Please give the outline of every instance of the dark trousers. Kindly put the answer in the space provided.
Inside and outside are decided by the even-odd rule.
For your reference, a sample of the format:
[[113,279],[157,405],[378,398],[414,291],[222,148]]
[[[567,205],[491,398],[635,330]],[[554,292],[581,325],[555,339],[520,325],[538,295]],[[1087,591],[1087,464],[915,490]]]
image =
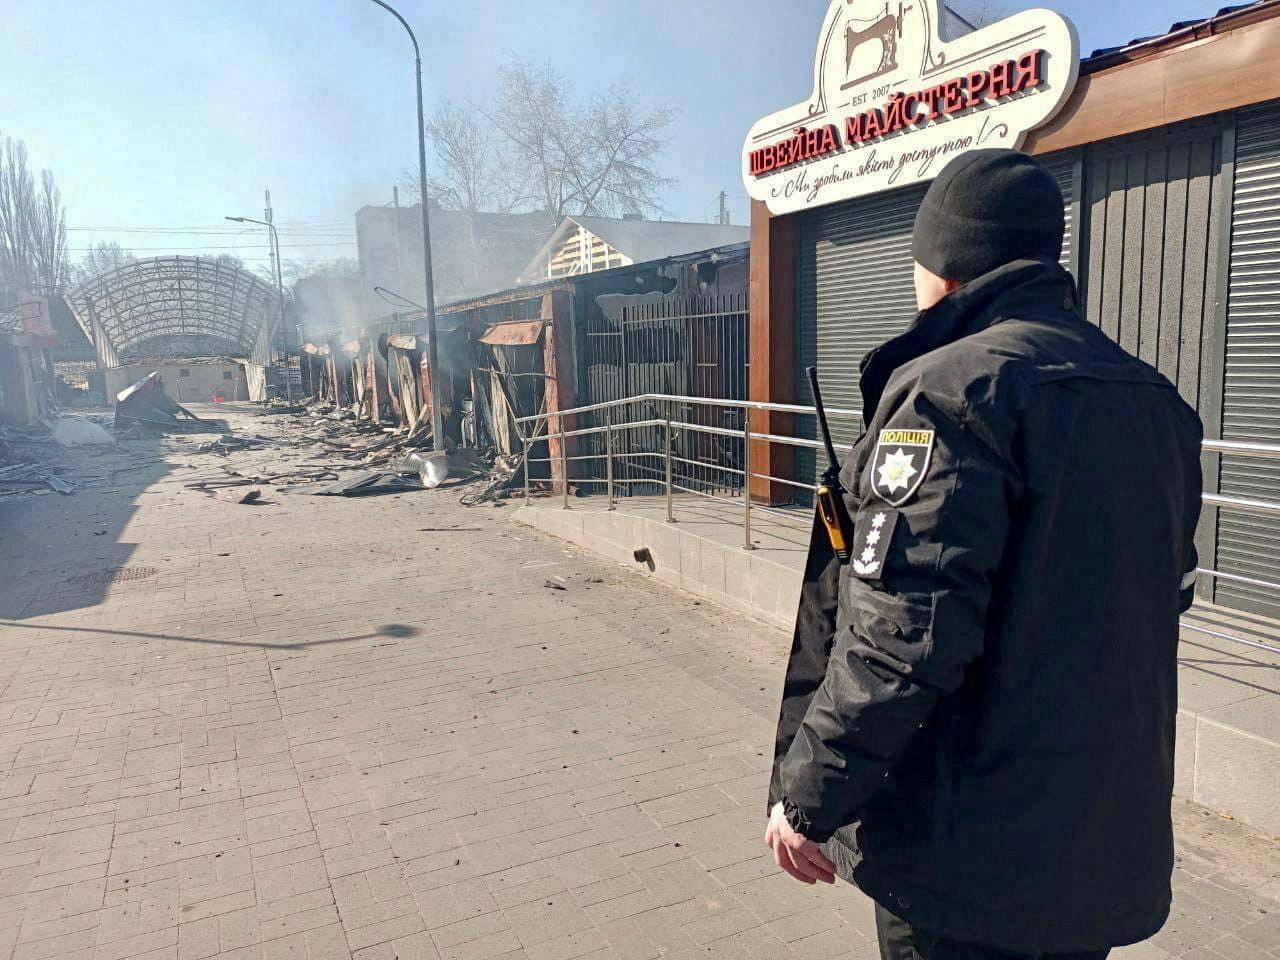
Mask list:
[[994,948],[951,940],[914,929],[907,923],[877,904],[876,909],[877,930],[882,960],[1105,960],[1110,950],[1070,953],[1036,954],[1011,952]]

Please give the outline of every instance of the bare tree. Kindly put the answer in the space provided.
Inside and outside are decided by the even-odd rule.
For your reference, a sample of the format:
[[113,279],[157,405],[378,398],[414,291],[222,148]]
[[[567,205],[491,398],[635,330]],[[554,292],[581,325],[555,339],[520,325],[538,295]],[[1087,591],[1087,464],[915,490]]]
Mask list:
[[100,242],[91,246],[71,272],[75,283],[81,283],[91,278],[111,271],[136,261],[136,256],[115,242]]
[[528,180],[527,192],[536,204],[560,217],[568,213],[607,215],[634,212],[656,212],[661,209],[660,192],[674,182],[658,173],[654,161],[666,146],[664,134],[678,113],[674,107],[661,105],[637,110],[633,96],[626,84],[614,84],[606,96],[595,97],[580,107],[573,104],[565,79],[548,64],[532,65],[515,57],[500,70],[500,94],[490,123],[508,138],[512,169],[523,171]]
[[34,187],[24,143],[5,137],[0,139],[0,303],[10,303],[18,292],[32,287],[34,274],[33,236],[30,227],[30,217]]
[[65,291],[70,277],[70,267],[66,241],[66,216],[60,193],[52,173],[46,169],[41,171],[40,188],[35,198],[34,215],[32,219],[35,283],[37,291],[46,295],[59,295]]
[[30,167],[26,147],[22,141],[0,136],[0,297],[10,301],[20,290],[29,290],[46,295],[60,294],[65,290],[69,271],[66,243],[65,210],[52,173],[47,170],[41,171],[38,185]]
[[658,107],[636,111],[634,97],[628,85],[621,83],[610,87],[607,96],[594,98],[581,118],[583,137],[577,142],[577,151],[566,150],[568,176],[573,187],[569,200],[584,213],[603,215],[661,210],[660,193],[675,181],[658,174],[653,166],[655,158],[665,147],[664,132],[677,116],[674,108]]
[[560,216],[564,211],[565,166],[563,156],[563,145],[574,140],[573,118],[563,78],[548,64],[534,66],[518,58],[500,69],[500,89],[495,113],[487,118],[492,125],[502,129],[512,153],[512,168],[522,174],[537,205]]

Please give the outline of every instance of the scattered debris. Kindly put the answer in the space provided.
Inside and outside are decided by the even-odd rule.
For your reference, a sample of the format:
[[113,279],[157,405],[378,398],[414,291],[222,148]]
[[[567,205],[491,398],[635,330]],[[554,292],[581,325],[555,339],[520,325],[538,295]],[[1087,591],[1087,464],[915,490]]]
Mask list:
[[213,453],[225,457],[232,453],[259,447],[273,446],[273,441],[259,436],[240,436],[229,434],[223,434],[216,439],[199,444],[196,448],[196,452],[205,453]]
[[45,483],[54,491],[64,495],[69,495],[75,493],[75,485],[64,480],[50,473],[45,475]]
[[648,547],[642,547],[633,551],[633,557],[636,562],[641,563],[653,563],[653,557]]
[[231,477],[200,480],[185,484],[185,488],[200,490],[206,492],[220,488],[252,485],[263,481],[258,477],[251,477],[229,476]]
[[566,591],[567,587],[555,581],[548,579],[543,583],[545,588],[561,591]]
[[340,496],[361,496],[423,489],[421,478],[415,473],[371,471],[315,491],[315,495]]
[[495,456],[484,484],[479,490],[467,494],[460,498],[462,505],[469,507],[488,501],[493,501],[495,506],[509,494],[509,490],[523,466],[523,454],[506,456]]
[[56,475],[46,466],[34,463],[20,463],[0,467],[0,495],[18,492],[30,492],[34,488],[45,487],[61,494],[68,495],[74,493],[77,485]]

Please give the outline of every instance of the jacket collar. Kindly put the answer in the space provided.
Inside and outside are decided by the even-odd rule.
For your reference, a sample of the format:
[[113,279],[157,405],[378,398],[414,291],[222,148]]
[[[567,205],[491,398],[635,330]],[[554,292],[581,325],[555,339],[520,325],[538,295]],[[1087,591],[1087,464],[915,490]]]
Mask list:
[[1015,316],[1025,317],[1044,312],[1046,307],[1075,310],[1077,302],[1076,286],[1071,275],[1057,263],[1034,260],[1019,260],[1001,266],[975,279],[945,297],[932,307],[919,313],[905,332],[868,353],[860,364],[864,423],[869,423],[879,403],[881,395],[892,373],[907,362],[989,327],[1002,320]]

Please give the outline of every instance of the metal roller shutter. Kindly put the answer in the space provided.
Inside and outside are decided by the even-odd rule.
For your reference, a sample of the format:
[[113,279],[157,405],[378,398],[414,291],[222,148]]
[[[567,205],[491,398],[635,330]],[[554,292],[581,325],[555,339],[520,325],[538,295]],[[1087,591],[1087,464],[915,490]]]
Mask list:
[[1208,422],[1216,422],[1214,358],[1211,354],[1212,332],[1222,287],[1219,257],[1222,241],[1215,191],[1221,172],[1221,129],[1216,122],[1188,125],[1167,133],[1141,137],[1091,150],[1086,165],[1085,183],[1088,242],[1082,269],[1086,316],[1125,349],[1160,370]]
[[1076,153],[1071,151],[1040,157],[1041,162],[1055,175],[1064,198],[1065,212],[1065,227],[1063,249],[1060,261],[1068,270],[1072,270],[1073,256],[1075,245],[1075,221],[1079,198],[1076,193],[1075,173]]
[[[1222,437],[1229,440],[1280,443],[1280,104],[1273,103],[1238,113],[1227,319],[1227,335]],[[1280,580],[1280,519],[1219,510],[1217,569],[1225,574],[1272,582]],[[1223,456],[1219,488],[1224,494],[1263,499],[1280,499],[1280,462],[1238,457]],[[1215,601],[1272,617],[1280,617],[1280,592],[1223,578],[1216,583]]]
[[[810,404],[805,368],[816,364],[820,373],[825,403],[831,407],[858,409],[861,403],[858,391],[859,364],[866,353],[904,330],[916,314],[910,241],[914,218],[927,184],[827,206],[801,216],[799,236],[797,335],[797,403]],[[1066,152],[1042,158],[1062,186],[1067,212],[1067,230],[1062,259],[1064,266],[1070,267],[1074,236],[1074,152]],[[796,480],[812,484],[818,470],[813,450],[796,451]],[[852,442],[859,433],[858,425],[845,418],[831,421],[836,442]],[[815,437],[813,417],[800,417],[795,424],[800,436]]]
[[[926,187],[918,186],[826,207],[804,216],[799,228],[797,376],[797,397],[803,405],[811,402],[805,369],[816,364],[821,378],[825,403],[832,408],[858,409],[862,405],[858,391],[859,363],[866,353],[903,331],[916,312],[910,247],[912,224]],[[810,450],[797,450],[797,480],[814,483],[817,459]],[[839,442],[852,443],[859,431],[859,425],[848,419],[832,419],[833,436]],[[796,428],[812,439],[816,434],[812,416],[797,418]]]

